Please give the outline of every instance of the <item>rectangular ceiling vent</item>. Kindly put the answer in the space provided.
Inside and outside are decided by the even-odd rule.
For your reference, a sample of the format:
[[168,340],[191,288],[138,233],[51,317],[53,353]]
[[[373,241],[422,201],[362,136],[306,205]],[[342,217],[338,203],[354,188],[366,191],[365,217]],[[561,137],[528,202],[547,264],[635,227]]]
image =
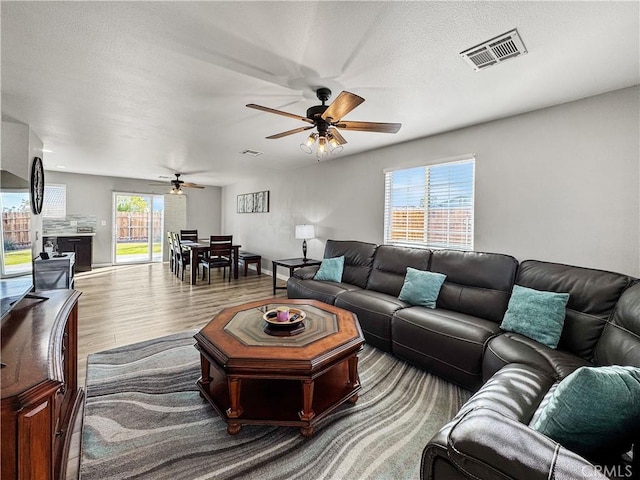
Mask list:
[[255,157],[263,154],[263,152],[253,150],[249,149],[246,149],[242,151],[241,154],[246,155],[254,156]]
[[516,29],[510,31],[468,49],[460,53],[462,57],[475,71],[479,71],[494,65],[527,53],[525,46]]

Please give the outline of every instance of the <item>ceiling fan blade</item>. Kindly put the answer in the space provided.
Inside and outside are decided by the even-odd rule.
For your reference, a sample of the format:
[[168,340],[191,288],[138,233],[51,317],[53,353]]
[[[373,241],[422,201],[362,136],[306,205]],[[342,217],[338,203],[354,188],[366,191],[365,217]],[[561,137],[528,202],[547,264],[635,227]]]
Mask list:
[[313,124],[313,120],[309,119],[309,118],[290,113],[254,104],[246,104],[247,107],[263,111],[288,117],[304,121]]
[[329,117],[334,122],[339,121],[340,119],[365,101],[365,99],[352,93],[343,90],[321,116],[325,120],[329,121]]
[[181,187],[194,188],[204,189],[206,187],[204,186],[198,185],[193,183],[185,182],[182,185],[181,183]]
[[335,139],[338,143],[340,145],[346,144],[347,143],[346,139],[342,136],[338,130],[334,128],[329,128],[329,132]]
[[397,133],[401,127],[401,123],[385,123],[371,122],[349,121],[341,121],[333,125],[336,126],[334,127],[350,130],[371,132],[390,133]]
[[314,128],[313,124],[310,126],[304,127],[300,127],[295,129],[276,134],[266,137],[268,139],[276,139],[293,134],[297,133]]

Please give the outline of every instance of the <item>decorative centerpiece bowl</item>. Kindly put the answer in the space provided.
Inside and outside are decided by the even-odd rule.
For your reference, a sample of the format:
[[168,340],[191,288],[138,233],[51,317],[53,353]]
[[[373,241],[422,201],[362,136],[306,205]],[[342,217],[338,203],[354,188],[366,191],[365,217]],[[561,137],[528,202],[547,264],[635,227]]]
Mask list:
[[264,331],[268,334],[278,336],[291,336],[302,332],[305,328],[303,321],[306,317],[306,313],[299,309],[282,306],[275,309],[270,310],[263,314],[263,319],[267,322]]

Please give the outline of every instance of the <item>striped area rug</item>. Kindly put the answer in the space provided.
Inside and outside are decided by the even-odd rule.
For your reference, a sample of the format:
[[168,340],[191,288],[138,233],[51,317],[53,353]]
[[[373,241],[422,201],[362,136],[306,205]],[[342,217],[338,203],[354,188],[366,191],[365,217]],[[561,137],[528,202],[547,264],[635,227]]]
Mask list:
[[425,445],[441,426],[448,421],[469,397],[468,392],[367,345],[360,354],[359,371],[362,387],[357,404],[342,406],[317,425],[314,435],[307,439],[300,436],[298,428],[262,426],[243,426],[239,435],[231,436],[226,433],[226,424],[198,394],[195,383],[199,376],[199,356],[194,347],[193,331],[169,336],[91,355],[88,360],[87,393],[82,440],[81,480],[132,479],[270,479],[350,479],[418,479],[421,453]]

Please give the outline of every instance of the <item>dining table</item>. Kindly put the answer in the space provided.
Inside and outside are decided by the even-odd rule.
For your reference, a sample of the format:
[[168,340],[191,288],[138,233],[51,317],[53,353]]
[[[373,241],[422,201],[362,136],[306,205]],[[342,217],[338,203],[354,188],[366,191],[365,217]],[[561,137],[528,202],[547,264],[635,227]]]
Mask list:
[[[181,247],[190,251],[191,277],[191,284],[194,285],[197,279],[198,268],[199,262],[198,258],[199,254],[208,251],[210,247],[210,243],[200,241],[196,242],[185,240],[180,242]],[[239,265],[238,256],[241,245],[232,245],[232,250],[233,278],[238,280],[238,273]]]

